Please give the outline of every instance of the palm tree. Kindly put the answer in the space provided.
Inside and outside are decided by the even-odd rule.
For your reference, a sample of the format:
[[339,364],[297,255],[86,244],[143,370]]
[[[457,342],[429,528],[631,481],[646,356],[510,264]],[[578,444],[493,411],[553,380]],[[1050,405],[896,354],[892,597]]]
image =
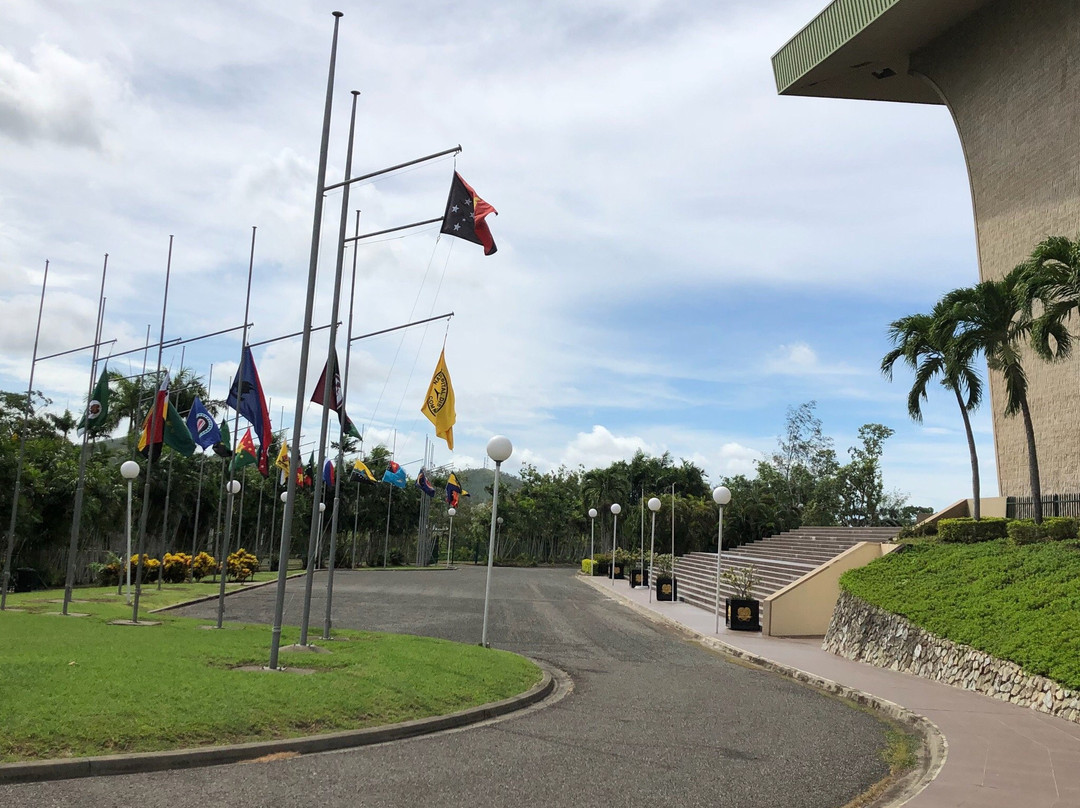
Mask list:
[[956,337],[957,323],[948,308],[940,301],[930,314],[911,315],[892,322],[889,327],[889,336],[895,347],[884,356],[881,365],[881,373],[892,382],[894,364],[901,359],[915,372],[914,384],[908,394],[907,405],[909,416],[916,422],[922,422],[921,402],[927,400],[927,387],[935,379],[939,379],[942,386],[954,393],[963,419],[972,468],[973,516],[977,521],[981,517],[979,464],[969,414],[980,405],[982,398],[982,381],[974,366],[975,351],[969,341],[964,352]]
[[1028,270],[1021,291],[1029,313],[1037,299],[1041,304],[1041,313],[1034,319],[1032,331],[1032,344],[1039,355],[1049,361],[1063,360],[1071,354],[1072,337],[1065,325],[1073,313],[1080,310],[1080,239],[1074,241],[1062,236],[1045,238],[1036,246],[1027,262]]
[[1024,299],[1025,291],[1030,280],[1029,264],[1025,262],[1015,267],[1000,281],[983,281],[972,287],[953,290],[940,301],[957,325],[955,335],[960,353],[981,351],[985,355],[989,369],[1002,374],[1005,384],[1005,416],[1022,415],[1028,447],[1028,458],[1031,492],[1033,497],[1035,522],[1042,523],[1041,489],[1035,438],[1027,395],[1028,382],[1023,366],[1022,349],[1031,334],[1033,321]]

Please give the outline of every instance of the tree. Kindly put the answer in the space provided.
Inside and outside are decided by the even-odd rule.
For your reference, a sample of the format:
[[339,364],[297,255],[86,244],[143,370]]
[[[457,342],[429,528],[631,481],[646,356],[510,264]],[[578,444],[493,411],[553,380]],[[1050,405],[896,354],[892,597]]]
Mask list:
[[895,347],[885,355],[881,363],[881,373],[892,382],[894,365],[901,359],[914,371],[915,377],[907,399],[908,415],[916,422],[922,422],[921,402],[927,400],[927,388],[933,380],[938,379],[941,385],[954,394],[961,412],[968,444],[972,471],[973,515],[977,521],[981,515],[980,498],[981,494],[978,459],[969,413],[980,405],[982,398],[982,381],[974,366],[975,348],[969,340],[962,344],[956,334],[958,324],[949,308],[939,302],[930,315],[916,314],[893,321],[889,327],[889,337]]
[[870,526],[881,524],[881,509],[885,502],[885,495],[880,463],[885,441],[894,434],[894,430],[881,424],[871,423],[859,427],[858,435],[862,445],[849,448],[851,461],[840,469],[842,504],[841,518],[844,524]]
[[990,369],[1002,375],[1005,383],[1005,416],[1010,417],[1021,414],[1027,439],[1029,472],[1036,523],[1042,522],[1042,506],[1036,443],[1027,394],[1028,382],[1023,366],[1022,349],[1031,334],[1033,321],[1024,298],[1030,280],[1029,263],[1015,266],[1002,280],[980,282],[973,287],[954,290],[944,297],[941,305],[950,311],[948,320],[957,324],[956,336],[959,353],[982,352]]
[[1046,238],[1037,245],[1026,263],[1027,268],[1020,290],[1028,314],[1038,300],[1043,308],[1032,324],[1032,344],[1038,354],[1047,361],[1059,361],[1071,355],[1072,337],[1066,326],[1072,315],[1080,310],[1080,239],[1073,241],[1063,236]]

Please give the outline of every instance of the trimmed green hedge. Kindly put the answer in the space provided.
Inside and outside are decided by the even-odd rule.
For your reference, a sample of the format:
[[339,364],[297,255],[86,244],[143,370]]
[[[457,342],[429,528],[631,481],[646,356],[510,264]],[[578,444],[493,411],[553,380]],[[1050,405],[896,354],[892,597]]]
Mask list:
[[887,611],[901,615],[934,634],[1017,663],[1031,674],[1045,675],[1071,688],[1080,688],[1080,541],[1047,541],[1019,547],[1007,538],[972,544],[922,543],[906,546],[862,568],[844,573],[839,584],[844,590]]
[[1024,545],[1047,541],[1066,541],[1079,538],[1080,526],[1077,519],[1072,517],[1050,517],[1043,520],[1042,524],[1037,524],[1032,520],[1013,520],[1008,525],[1008,536],[1016,545]]
[[975,520],[970,517],[951,519],[942,519],[938,521],[937,537],[939,541],[947,543],[974,543],[1006,538],[1008,521],[1004,518],[990,517]]

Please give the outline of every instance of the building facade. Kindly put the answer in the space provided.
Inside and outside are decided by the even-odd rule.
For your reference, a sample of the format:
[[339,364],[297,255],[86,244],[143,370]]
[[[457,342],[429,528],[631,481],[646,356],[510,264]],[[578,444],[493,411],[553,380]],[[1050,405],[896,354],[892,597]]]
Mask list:
[[[835,0],[772,58],[780,94],[945,104],[953,115],[968,169],[975,222],[980,278],[997,279],[1030,254],[1037,242],[1049,235],[1076,237],[1080,231],[1080,0]],[[1025,364],[1044,495],[1080,492],[1080,357],[1050,365],[1030,353]],[[1021,417],[1004,417],[1004,383],[991,373],[990,386],[1000,494],[1019,497],[1030,494],[1027,448]]]

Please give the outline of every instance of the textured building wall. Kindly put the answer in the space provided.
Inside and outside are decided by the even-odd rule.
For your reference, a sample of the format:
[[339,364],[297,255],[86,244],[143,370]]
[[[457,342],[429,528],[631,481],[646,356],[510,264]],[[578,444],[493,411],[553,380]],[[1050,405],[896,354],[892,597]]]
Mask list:
[[[1080,0],[1000,0],[985,7],[911,57],[911,69],[935,84],[953,114],[967,161],[974,205],[981,279],[998,279],[1028,255],[1036,243],[1048,234],[1075,237],[1080,231]],[[1044,495],[1080,491],[1080,359],[1050,366],[1032,355],[1025,362]],[[1021,417],[1003,417],[1004,385],[999,378],[990,378],[1000,494],[1030,495],[1026,442]]]

